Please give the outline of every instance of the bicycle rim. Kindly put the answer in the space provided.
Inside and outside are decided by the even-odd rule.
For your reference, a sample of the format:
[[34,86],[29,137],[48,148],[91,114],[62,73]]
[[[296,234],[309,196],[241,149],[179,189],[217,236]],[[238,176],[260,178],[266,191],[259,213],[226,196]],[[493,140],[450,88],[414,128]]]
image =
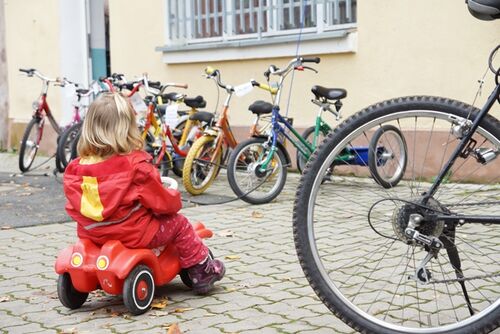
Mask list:
[[268,165],[267,171],[262,172],[258,169],[266,159],[270,152],[269,148],[264,146],[266,139],[257,138],[253,138],[239,144],[235,149],[231,156],[228,166],[228,179],[231,187],[237,196],[250,203],[255,204],[261,204],[268,203],[279,195],[286,181],[286,174],[285,159],[279,149],[275,152]]
[[[309,281],[326,305],[344,321],[363,332],[414,333],[466,333],[471,330],[485,332],[498,327],[500,308],[500,243],[497,225],[467,224],[455,227],[439,222],[421,224],[420,233],[454,243],[460,258],[460,264],[450,258],[448,248],[442,249],[428,262],[423,265],[428,248],[414,243],[404,235],[409,216],[422,193],[431,187],[432,175],[436,175],[451,154],[458,141],[450,131],[453,126],[448,115],[463,117],[478,112],[456,101],[424,97],[394,100],[376,105],[350,118],[324,143],[308,165],[298,190],[294,213],[294,236],[299,259]],[[462,214],[486,214],[500,216],[500,157],[484,165],[470,156],[457,160],[436,195],[427,204],[427,209],[436,212],[452,212]],[[383,188],[370,177],[362,148],[367,147],[374,132],[381,127],[389,124],[395,126],[404,134],[408,146],[406,174],[399,185],[390,189]],[[499,122],[487,116],[474,136],[477,141],[476,150],[500,149]],[[336,162],[336,172],[330,181],[324,182],[331,165]],[[345,158],[346,149],[351,150],[351,160]],[[476,314],[471,316],[469,303]],[[464,282],[466,294],[460,282]]]
[[222,153],[221,150],[215,151],[216,143],[214,137],[206,136],[201,137],[194,143],[189,152],[184,165],[183,174],[183,182],[186,189],[190,194],[197,195],[203,193],[211,184],[217,175],[220,165]]

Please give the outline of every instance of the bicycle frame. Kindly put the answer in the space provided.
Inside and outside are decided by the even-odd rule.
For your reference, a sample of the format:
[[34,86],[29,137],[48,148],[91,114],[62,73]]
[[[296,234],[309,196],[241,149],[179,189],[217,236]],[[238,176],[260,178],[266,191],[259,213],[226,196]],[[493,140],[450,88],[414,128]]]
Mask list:
[[[437,177],[429,190],[425,195],[423,204],[425,205],[430,198],[435,194],[439,186],[451,169],[451,168],[460,155],[466,150],[473,135],[481,122],[491,109],[499,97],[500,95],[500,84],[497,84],[487,101],[474,120],[470,128],[461,140],[449,159]],[[457,222],[461,224],[468,223],[495,224],[500,224],[500,217],[496,216],[476,215],[460,215],[452,214],[450,215],[442,214],[430,215],[424,219],[430,219],[434,221]]]

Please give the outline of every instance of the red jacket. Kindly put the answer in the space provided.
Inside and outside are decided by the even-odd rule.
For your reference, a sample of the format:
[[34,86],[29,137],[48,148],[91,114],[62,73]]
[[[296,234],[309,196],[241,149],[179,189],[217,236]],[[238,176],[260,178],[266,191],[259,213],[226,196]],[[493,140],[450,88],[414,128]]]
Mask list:
[[67,200],[66,211],[78,224],[77,232],[80,238],[87,238],[98,244],[102,244],[109,240],[119,240],[128,248],[146,248],[159,228],[159,222],[156,215],[165,214],[174,214],[182,208],[180,193],[176,190],[163,188],[158,170],[150,162],[152,157],[144,151],[135,151],[127,155],[115,155],[104,161],[91,164],[82,164],[79,158],[71,162],[66,169],[64,176],[64,190]]

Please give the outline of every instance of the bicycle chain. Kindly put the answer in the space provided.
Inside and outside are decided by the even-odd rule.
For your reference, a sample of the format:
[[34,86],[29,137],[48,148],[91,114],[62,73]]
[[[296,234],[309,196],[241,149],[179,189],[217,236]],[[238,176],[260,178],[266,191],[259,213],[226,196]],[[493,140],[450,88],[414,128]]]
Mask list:
[[467,203],[449,204],[443,204],[443,206],[448,207],[471,206],[491,205],[496,205],[500,204],[500,201],[493,201],[489,202],[485,202]]
[[500,277],[500,273],[496,274],[488,275],[483,275],[468,277],[458,278],[454,279],[438,280],[431,279],[429,282],[434,284],[443,283],[459,282],[464,281],[462,282],[478,279],[498,277]]

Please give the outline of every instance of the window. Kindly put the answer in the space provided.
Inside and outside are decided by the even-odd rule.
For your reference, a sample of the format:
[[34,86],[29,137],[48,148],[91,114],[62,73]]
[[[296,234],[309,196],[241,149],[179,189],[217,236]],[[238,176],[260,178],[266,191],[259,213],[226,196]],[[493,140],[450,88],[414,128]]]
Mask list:
[[167,50],[173,47],[177,49],[194,45],[218,44],[222,45],[237,41],[242,45],[248,45],[266,40],[271,41],[288,36],[295,38],[300,33],[314,37],[323,36],[330,31],[335,31],[351,29],[356,26],[356,0],[166,0],[167,22],[167,45],[161,50]]

